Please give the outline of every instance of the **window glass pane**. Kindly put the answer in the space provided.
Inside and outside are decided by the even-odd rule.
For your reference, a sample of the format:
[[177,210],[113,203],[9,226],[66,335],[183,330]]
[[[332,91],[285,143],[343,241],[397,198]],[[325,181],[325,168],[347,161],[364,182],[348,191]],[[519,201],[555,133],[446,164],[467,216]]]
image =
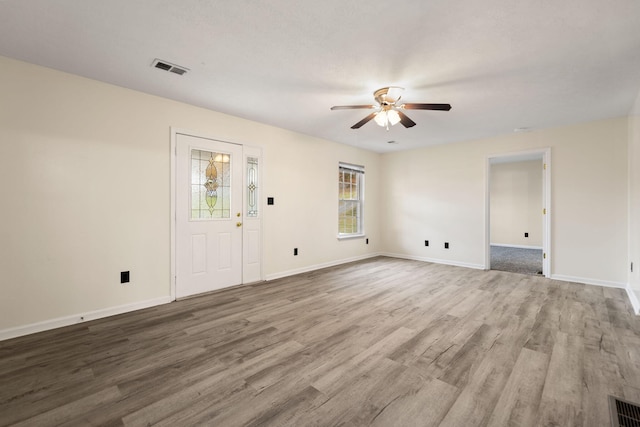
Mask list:
[[359,207],[357,203],[358,202],[346,201],[343,203],[342,218],[342,233],[350,234],[357,233],[359,228]]
[[201,219],[230,218],[230,155],[202,150],[192,149],[191,154],[191,219]]
[[362,188],[364,177],[364,172],[362,171],[340,166],[338,178],[338,190],[339,206],[338,229],[340,235],[359,234],[363,233],[362,214],[363,205],[362,194]]
[[257,217],[258,215],[258,159],[253,157],[247,157],[247,162],[247,217]]

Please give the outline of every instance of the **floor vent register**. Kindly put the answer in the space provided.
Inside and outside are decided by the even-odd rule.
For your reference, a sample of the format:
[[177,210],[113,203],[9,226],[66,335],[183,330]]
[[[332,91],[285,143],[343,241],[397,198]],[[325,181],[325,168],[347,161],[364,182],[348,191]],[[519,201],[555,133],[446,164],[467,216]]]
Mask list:
[[611,423],[612,427],[640,427],[640,405],[620,399],[613,396],[609,396],[609,403],[611,415]]

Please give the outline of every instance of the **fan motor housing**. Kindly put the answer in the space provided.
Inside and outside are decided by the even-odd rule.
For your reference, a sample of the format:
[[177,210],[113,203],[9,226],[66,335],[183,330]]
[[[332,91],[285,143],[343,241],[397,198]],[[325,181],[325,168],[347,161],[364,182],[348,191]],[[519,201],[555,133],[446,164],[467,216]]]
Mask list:
[[376,101],[382,105],[391,105],[396,103],[400,99],[400,95],[405,88],[395,86],[391,86],[378,89],[374,93],[374,97]]

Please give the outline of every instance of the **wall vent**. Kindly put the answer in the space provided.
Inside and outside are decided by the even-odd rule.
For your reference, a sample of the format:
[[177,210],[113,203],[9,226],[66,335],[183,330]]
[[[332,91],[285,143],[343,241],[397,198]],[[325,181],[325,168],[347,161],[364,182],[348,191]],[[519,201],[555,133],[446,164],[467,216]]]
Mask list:
[[162,60],[155,58],[151,66],[162,70],[171,72],[175,74],[182,75],[189,71],[187,68]]
[[609,396],[609,403],[611,415],[611,423],[612,427],[640,427],[640,408],[637,404],[622,400],[613,396]]

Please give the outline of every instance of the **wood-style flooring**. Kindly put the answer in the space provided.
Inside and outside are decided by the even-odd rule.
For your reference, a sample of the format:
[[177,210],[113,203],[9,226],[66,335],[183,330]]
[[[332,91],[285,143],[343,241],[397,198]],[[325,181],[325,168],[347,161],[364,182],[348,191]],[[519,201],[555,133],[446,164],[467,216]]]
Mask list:
[[628,400],[640,402],[640,318],[634,315],[623,290],[554,281],[545,278],[493,271],[488,272],[420,262],[380,257],[250,286],[238,287],[145,310],[0,342],[0,425],[51,426],[118,425],[215,426],[609,426],[608,394]]

